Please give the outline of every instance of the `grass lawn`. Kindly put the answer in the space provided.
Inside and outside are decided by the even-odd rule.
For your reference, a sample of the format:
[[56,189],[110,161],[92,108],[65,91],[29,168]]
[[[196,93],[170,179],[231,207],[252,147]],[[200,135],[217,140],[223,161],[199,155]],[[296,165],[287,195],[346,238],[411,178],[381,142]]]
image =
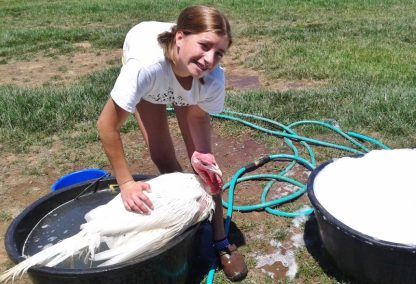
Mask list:
[[[230,18],[235,43],[226,56],[225,68],[247,70],[261,77],[262,87],[255,90],[227,89],[226,110],[261,116],[286,126],[298,121],[309,120],[329,122],[346,132],[352,131],[369,136],[393,148],[412,148],[416,143],[416,72],[415,34],[416,26],[416,2],[411,0],[352,1],[321,0],[301,1],[267,0],[260,1],[234,0],[217,1],[211,0],[197,3],[216,6]],[[172,0],[154,1],[146,0],[42,1],[0,1],[0,70],[16,63],[33,63],[40,58],[53,60],[65,56],[70,57],[86,51],[81,47],[87,43],[92,53],[101,54],[120,49],[127,31],[138,22],[146,20],[174,21],[183,8],[197,2]],[[95,123],[119,72],[119,64],[114,64],[106,69],[85,75],[73,82],[54,85],[26,86],[21,82],[0,85],[0,148],[5,168],[14,161],[12,157],[23,157],[29,153],[44,152],[60,143],[65,155],[52,161],[61,172],[73,170],[71,163],[87,166],[91,160],[95,167],[108,167],[107,160],[98,154],[84,155],[81,149],[90,147],[100,152]],[[316,260],[319,251],[300,249],[295,252],[299,271],[294,279],[280,278],[277,282],[259,270],[247,279],[245,283],[348,283],[348,279],[330,265]],[[249,136],[268,149],[288,150],[281,140],[226,120],[215,120],[216,127],[223,136],[236,138]],[[266,235],[284,239],[289,236],[290,221],[284,219],[279,221],[263,221],[262,226]],[[317,126],[300,126],[295,128],[302,136],[344,143],[331,132]],[[35,178],[45,176],[52,163],[45,158],[38,168],[28,166],[20,169],[19,174]],[[247,218],[237,225],[249,235],[258,230],[255,219]],[[244,248],[245,254],[250,255],[262,250],[262,241],[253,237],[249,248]],[[323,149],[316,152],[318,163],[341,153]],[[6,226],[17,213],[10,210],[2,210],[0,223]],[[129,138],[137,129],[132,119],[122,130]],[[256,267],[256,258],[249,257],[251,268]],[[217,283],[227,283],[220,274]],[[67,69],[64,64],[58,71],[64,73]],[[272,130],[282,130],[276,124]]]

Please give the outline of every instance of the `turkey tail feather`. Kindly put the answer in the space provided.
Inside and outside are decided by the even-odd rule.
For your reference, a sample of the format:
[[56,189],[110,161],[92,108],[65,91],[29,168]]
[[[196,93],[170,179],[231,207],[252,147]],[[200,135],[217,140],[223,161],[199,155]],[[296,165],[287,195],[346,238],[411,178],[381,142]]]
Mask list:
[[[56,244],[46,248],[39,252],[29,257],[3,273],[0,277],[0,282],[6,282],[10,280],[14,281],[16,277],[20,277],[31,267],[37,265],[43,265],[51,267],[56,265],[69,258],[79,254],[83,251],[84,248],[88,248],[91,250],[90,244],[96,244],[98,235],[89,235],[82,231],[81,232]],[[87,254],[94,254],[96,248],[93,248],[94,251],[88,251]],[[100,243],[98,239],[98,244]]]

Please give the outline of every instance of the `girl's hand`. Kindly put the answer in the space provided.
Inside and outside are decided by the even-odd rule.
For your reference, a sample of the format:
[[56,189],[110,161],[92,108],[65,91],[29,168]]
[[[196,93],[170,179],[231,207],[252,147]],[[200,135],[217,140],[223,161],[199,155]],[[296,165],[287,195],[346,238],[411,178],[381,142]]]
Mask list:
[[151,210],[153,210],[153,205],[148,197],[143,191],[152,192],[148,183],[138,181],[138,182],[132,180],[122,184],[120,187],[121,195],[125,209],[132,212],[136,212],[142,214],[150,214]]

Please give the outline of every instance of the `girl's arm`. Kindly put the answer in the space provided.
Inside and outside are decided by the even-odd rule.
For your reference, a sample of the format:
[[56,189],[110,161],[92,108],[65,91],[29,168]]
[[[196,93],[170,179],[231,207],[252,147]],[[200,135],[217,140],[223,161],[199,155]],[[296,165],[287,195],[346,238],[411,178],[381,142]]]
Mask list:
[[143,191],[150,191],[149,185],[143,182],[135,182],[133,178],[126,160],[120,133],[120,129],[129,116],[129,113],[121,108],[110,98],[107,102],[98,120],[97,125],[103,148],[111,164],[121,191],[121,195],[125,206],[127,210],[142,213],[148,213],[152,208],[152,204]]
[[212,152],[211,143],[211,130],[210,115],[204,111],[198,106],[190,106],[187,113],[187,119],[189,131],[193,143],[193,147],[188,149],[188,153],[190,156],[191,163],[194,169],[207,185],[211,186],[211,194],[219,194],[223,184],[221,171]]

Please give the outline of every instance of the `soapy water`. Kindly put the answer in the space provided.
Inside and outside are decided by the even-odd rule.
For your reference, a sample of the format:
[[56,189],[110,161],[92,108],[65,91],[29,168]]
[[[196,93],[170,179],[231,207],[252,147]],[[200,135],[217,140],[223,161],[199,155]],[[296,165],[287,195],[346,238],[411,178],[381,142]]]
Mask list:
[[[302,215],[292,219],[292,225],[289,232],[291,236],[289,241],[286,241],[284,245],[280,242],[273,239],[269,242],[270,246],[274,248],[273,252],[269,254],[253,255],[256,261],[256,268],[261,269],[264,273],[268,275],[273,279],[278,280],[288,278],[286,279],[292,280],[295,278],[298,271],[298,265],[296,261],[296,251],[304,247],[305,245],[305,241],[303,232],[299,232],[299,228],[308,220],[307,216]],[[306,206],[300,210],[298,211],[305,210]],[[282,267],[284,271],[277,271],[281,269]]]
[[313,187],[316,198],[325,210],[342,223],[359,232],[375,239],[407,245],[416,245],[416,227],[412,225],[416,215],[416,184],[415,179],[416,149],[396,149],[394,150],[374,150],[361,157],[346,157],[335,160],[324,167],[315,177]]
[[[59,242],[80,232],[80,225],[85,223],[84,215],[94,208],[107,202],[114,198],[114,194],[106,190],[102,190],[95,193],[86,195],[76,200],[72,200],[61,205],[50,212],[43,217],[30,232],[23,246],[22,253],[26,256],[30,256]],[[86,254],[81,254],[68,259],[55,267],[64,268],[78,269],[95,267],[100,263],[96,262],[92,262],[86,258]],[[98,251],[106,249],[106,245],[102,244]]]
[[[293,280],[295,277],[298,270],[298,266],[296,262],[295,254],[293,250],[288,250],[283,248],[281,243],[274,240],[270,240],[270,245],[276,248],[275,252],[268,254],[256,256],[256,268],[262,268],[266,266],[270,266],[276,264],[274,263],[280,262],[283,267],[287,268],[285,275],[288,279]],[[274,278],[274,273],[267,273],[273,278]]]

